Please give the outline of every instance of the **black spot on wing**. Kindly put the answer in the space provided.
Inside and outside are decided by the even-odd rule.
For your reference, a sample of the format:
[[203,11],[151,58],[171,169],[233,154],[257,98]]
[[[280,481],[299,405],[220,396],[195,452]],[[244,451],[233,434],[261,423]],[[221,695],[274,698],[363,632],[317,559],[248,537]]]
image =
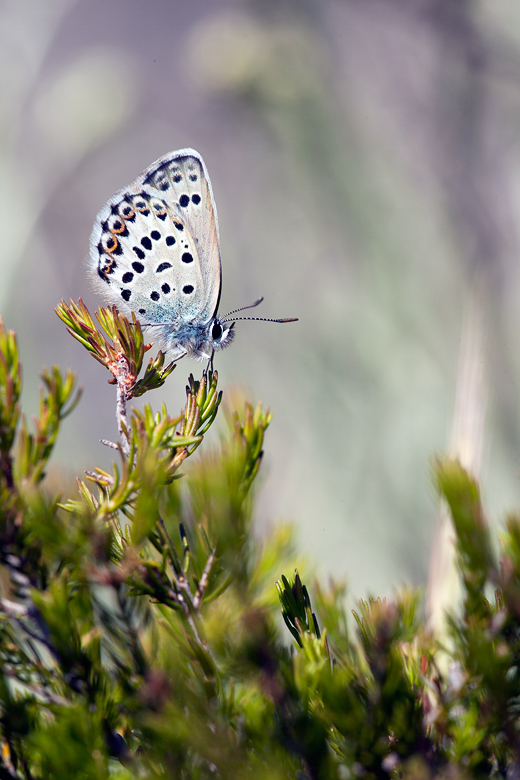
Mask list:
[[125,221],[119,218],[118,214],[117,216],[111,217],[108,229],[111,233],[116,234],[121,237],[127,237],[129,233],[128,232]]
[[192,294],[194,290],[194,287],[191,285],[185,285],[183,288],[183,293],[188,294]]
[[156,269],[156,273],[160,273],[167,269],[172,267],[172,264],[168,262],[162,262]]
[[127,205],[122,208],[120,212],[125,219],[126,221],[130,221],[132,222],[135,220],[136,216],[135,212],[131,206]]
[[128,302],[131,296],[131,291],[128,289],[122,289],[121,292],[121,296],[124,300]]
[[115,260],[111,257],[105,255],[102,259],[100,257],[100,262],[98,266],[98,273],[101,278],[108,283],[109,283],[108,275],[112,274],[117,268],[117,264]]
[[122,248],[118,240],[111,234],[106,241],[106,249],[109,253],[114,255],[118,255],[122,254]]
[[150,298],[155,302],[159,300],[160,296],[158,292],[156,291],[152,291],[150,295]]
[[[135,272],[140,274],[144,272],[145,266],[141,263],[137,261],[136,261],[132,263],[132,268],[133,268]],[[136,249],[134,246],[134,250]],[[144,252],[143,255],[144,257]]]

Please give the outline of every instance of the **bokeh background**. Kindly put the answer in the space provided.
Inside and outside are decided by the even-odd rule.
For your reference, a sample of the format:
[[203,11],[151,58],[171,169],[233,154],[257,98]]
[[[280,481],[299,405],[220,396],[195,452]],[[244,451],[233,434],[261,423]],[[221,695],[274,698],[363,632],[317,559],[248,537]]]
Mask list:
[[[237,386],[273,409],[257,521],[259,531],[280,520],[295,520],[300,545],[320,572],[348,579],[353,596],[388,595],[402,583],[425,583],[437,504],[430,478],[430,457],[447,449],[453,425],[460,356],[469,310],[475,312],[482,343],[474,358],[481,371],[482,483],[485,504],[493,523],[520,502],[520,297],[518,225],[520,214],[520,6],[516,0],[78,0],[4,0],[0,6],[0,227],[0,309],[8,326],[18,330],[24,368],[26,411],[33,414],[37,403],[36,380],[44,363],[75,369],[85,392],[78,411],[65,422],[56,461],[73,474],[111,460],[97,440],[115,437],[114,398],[104,370],[70,338],[52,310],[61,298],[82,297],[92,309],[101,302],[90,292],[84,265],[93,218],[106,199],[162,154],[190,145],[203,155],[210,173],[219,213],[223,267],[222,312],[266,296],[259,316],[300,317],[296,324],[238,323],[234,347],[218,356],[220,384],[229,397]],[[164,399],[172,413],[182,407],[186,375],[202,367],[184,360],[163,389],[148,399],[156,406]]]

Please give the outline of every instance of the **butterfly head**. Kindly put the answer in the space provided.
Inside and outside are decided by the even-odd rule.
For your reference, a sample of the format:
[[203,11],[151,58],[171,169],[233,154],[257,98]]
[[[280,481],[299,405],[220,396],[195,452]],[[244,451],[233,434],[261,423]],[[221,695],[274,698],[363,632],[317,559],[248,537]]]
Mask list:
[[207,325],[197,327],[189,325],[190,337],[183,340],[179,339],[179,331],[177,331],[177,340],[181,343],[185,354],[199,360],[210,359],[214,352],[223,349],[233,342],[235,334],[234,326],[237,320],[253,320],[283,323],[283,322],[297,321],[293,318],[276,319],[252,317],[235,317],[236,313],[258,306],[263,300],[263,296],[251,304],[232,311],[220,318],[215,314]]
[[233,341],[235,335],[234,326],[234,320],[229,326],[227,323],[223,323],[218,317],[214,317],[208,327],[207,340],[202,350],[205,352],[209,351],[209,353],[225,348]]
[[254,320],[274,322],[285,322],[296,321],[293,319],[274,319],[251,317],[237,317],[233,315],[246,309],[253,308],[260,304],[264,298],[259,298],[252,304],[232,311],[220,318],[215,314],[212,319],[204,329],[203,336],[196,349],[192,348],[187,351],[193,357],[200,359],[209,358],[213,353],[228,346],[233,341],[235,334],[234,326],[237,320]]

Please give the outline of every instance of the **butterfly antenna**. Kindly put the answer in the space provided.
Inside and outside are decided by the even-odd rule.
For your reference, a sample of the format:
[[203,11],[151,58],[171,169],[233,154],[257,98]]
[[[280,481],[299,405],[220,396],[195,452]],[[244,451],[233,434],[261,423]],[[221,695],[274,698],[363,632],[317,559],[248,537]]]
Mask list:
[[220,323],[224,323],[232,320],[233,322],[241,320],[245,320],[264,321],[269,322],[284,323],[289,322],[298,321],[298,318],[291,318],[275,319],[269,318],[247,317],[243,317],[235,318],[233,317],[229,319],[219,319]]
[[237,309],[229,312],[225,315],[224,314],[224,319],[220,319],[221,322],[224,322],[226,317],[227,318],[231,316],[232,314],[258,306],[264,299],[263,297],[258,298],[255,302],[251,304]]
[[230,316],[241,311],[256,307],[265,299],[261,297],[252,304],[239,308],[228,313],[223,318],[219,318],[220,323],[224,323],[229,321],[248,320],[276,322],[280,323],[297,321],[297,318],[271,319],[272,318],[242,317],[237,318]]

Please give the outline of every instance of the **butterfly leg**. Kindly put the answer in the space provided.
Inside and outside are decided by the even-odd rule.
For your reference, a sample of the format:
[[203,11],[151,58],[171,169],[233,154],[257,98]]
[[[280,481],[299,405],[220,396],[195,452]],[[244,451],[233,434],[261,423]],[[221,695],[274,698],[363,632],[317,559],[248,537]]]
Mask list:
[[209,373],[213,374],[214,369],[213,362],[214,354],[215,350],[212,350],[212,352],[205,369],[204,370],[204,376],[206,377]]
[[171,350],[167,350],[165,353],[169,360],[176,362],[183,358],[188,354],[187,350],[178,345]]

